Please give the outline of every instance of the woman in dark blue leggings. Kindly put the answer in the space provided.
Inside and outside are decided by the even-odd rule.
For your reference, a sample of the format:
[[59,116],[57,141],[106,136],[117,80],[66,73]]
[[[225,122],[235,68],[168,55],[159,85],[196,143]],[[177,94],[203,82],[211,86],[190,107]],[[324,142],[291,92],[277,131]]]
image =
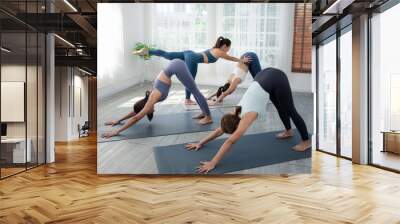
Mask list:
[[[192,76],[194,80],[196,78],[198,65],[200,63],[215,63],[219,58],[223,58],[230,61],[247,63],[251,61],[250,57],[237,58],[229,55],[226,53],[230,50],[231,42],[228,38],[219,37],[216,42],[212,49],[205,50],[207,51],[197,53],[190,50],[179,52],[169,52],[159,49],[151,50],[153,49],[143,48],[137,51],[134,51],[133,54],[141,56],[149,55],[153,55],[162,57],[168,60],[179,59],[184,60]],[[186,97],[185,104],[194,104],[194,102],[190,100],[191,92],[186,88]]]
[[214,169],[220,161],[232,147],[245,133],[254,122],[261,117],[265,117],[267,113],[266,108],[269,98],[277,108],[280,117],[285,126],[286,130],[277,136],[279,138],[290,138],[293,134],[290,123],[290,119],[292,119],[298,130],[301,136],[302,140],[296,145],[292,149],[296,151],[303,152],[311,148],[311,143],[305,122],[297,111],[294,104],[291,90],[288,78],[284,72],[278,69],[272,68],[267,68],[260,71],[254,78],[254,80],[246,91],[235,110],[224,115],[221,120],[221,126],[197,143],[190,143],[185,146],[190,150],[199,150],[207,143],[225,133],[231,135],[222,145],[211,161],[203,161],[197,169],[198,173],[206,173]]

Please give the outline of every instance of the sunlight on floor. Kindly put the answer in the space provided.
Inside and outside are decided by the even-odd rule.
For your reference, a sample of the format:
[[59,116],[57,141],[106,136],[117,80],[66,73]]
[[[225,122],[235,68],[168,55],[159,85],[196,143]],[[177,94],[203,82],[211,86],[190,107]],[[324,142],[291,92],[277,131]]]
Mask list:
[[[167,98],[167,99],[160,103],[162,105],[181,104],[183,101],[185,97],[185,90],[171,90],[169,94]],[[143,98],[142,96],[140,97],[135,97],[119,105],[118,108],[132,108],[135,103]],[[211,94],[212,89],[200,89],[200,92],[206,97]]]

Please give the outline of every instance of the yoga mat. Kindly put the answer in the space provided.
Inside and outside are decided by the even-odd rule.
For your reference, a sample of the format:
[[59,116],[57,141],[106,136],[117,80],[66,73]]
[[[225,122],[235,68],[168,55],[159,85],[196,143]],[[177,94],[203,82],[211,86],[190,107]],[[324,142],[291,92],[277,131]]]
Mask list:
[[[223,102],[215,104],[216,105],[210,106],[208,107],[211,109],[218,108],[235,107],[239,103],[242,96],[243,95],[235,94],[230,96],[229,96],[224,99]],[[182,104],[185,109],[189,111],[194,110],[200,110],[200,108],[197,104],[195,105],[188,105]],[[208,102],[211,102],[211,100],[208,100]]]
[[[291,149],[295,145],[299,142],[301,138],[298,134],[291,138],[283,140],[274,138],[278,132],[269,132],[267,133],[253,134],[244,136],[236,143],[215,168],[208,174],[220,174],[238,171],[279,163],[311,157],[311,148],[303,152],[297,152]],[[212,141],[196,152],[185,149],[184,144],[155,147],[154,152],[158,170],[160,174],[196,174],[195,168],[200,165],[200,161],[210,161],[217,152],[226,139],[226,138]]]
[[214,130],[219,127],[221,118],[224,114],[218,110],[211,110],[211,114],[214,122],[210,124],[204,125],[197,124],[197,120],[191,118],[194,116],[199,114],[201,112],[189,112],[181,113],[165,114],[159,115],[155,114],[151,122],[148,121],[147,116],[140,121],[124,131],[119,136],[115,136],[109,139],[101,138],[101,134],[107,131],[114,130],[119,127],[121,127],[120,125],[112,127],[101,126],[98,141],[99,142],[106,142],[131,139],[160,136],[187,133],[210,131]]

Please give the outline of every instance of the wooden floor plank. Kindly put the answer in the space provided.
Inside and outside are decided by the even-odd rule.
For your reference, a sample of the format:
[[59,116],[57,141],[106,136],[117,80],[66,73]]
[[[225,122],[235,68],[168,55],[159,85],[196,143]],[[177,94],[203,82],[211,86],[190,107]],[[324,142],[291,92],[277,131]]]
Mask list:
[[43,166],[0,181],[0,223],[212,223],[400,223],[400,175],[368,166],[355,165],[348,161],[318,152],[313,152],[312,165],[312,174],[274,176],[270,175],[234,175],[210,177],[206,176],[174,176],[116,175],[97,175],[96,170],[97,155],[95,135],[65,144],[56,144],[56,163]]

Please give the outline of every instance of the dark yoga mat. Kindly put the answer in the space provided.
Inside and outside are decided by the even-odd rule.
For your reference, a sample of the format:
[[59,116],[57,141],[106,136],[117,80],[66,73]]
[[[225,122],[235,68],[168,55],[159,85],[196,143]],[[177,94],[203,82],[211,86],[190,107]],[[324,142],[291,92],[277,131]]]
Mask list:
[[219,127],[220,121],[223,114],[220,110],[211,110],[211,112],[214,122],[210,124],[204,125],[197,124],[197,120],[191,118],[194,116],[199,114],[201,112],[189,112],[181,113],[165,114],[159,115],[155,114],[151,122],[148,121],[147,116],[140,121],[134,125],[122,132],[119,136],[115,136],[109,139],[101,138],[101,134],[107,131],[113,130],[122,126],[106,127],[102,126],[100,136],[98,142],[106,142],[130,139],[144,138],[147,137],[163,136],[177,134],[198,132],[211,131]]
[[[286,140],[276,139],[275,136],[278,132],[267,132],[269,133],[254,134],[243,136],[231,149],[214,169],[209,173],[214,174],[219,174],[232,172],[254,168],[263,166],[311,157],[311,148],[304,152],[297,152],[291,149],[295,145],[299,142],[301,138],[297,133],[294,137]],[[210,161],[217,152],[219,148],[227,138],[223,138],[210,142],[198,151],[188,151],[183,144],[155,147],[154,152],[159,174],[196,174],[195,167],[199,166],[201,161]]]

